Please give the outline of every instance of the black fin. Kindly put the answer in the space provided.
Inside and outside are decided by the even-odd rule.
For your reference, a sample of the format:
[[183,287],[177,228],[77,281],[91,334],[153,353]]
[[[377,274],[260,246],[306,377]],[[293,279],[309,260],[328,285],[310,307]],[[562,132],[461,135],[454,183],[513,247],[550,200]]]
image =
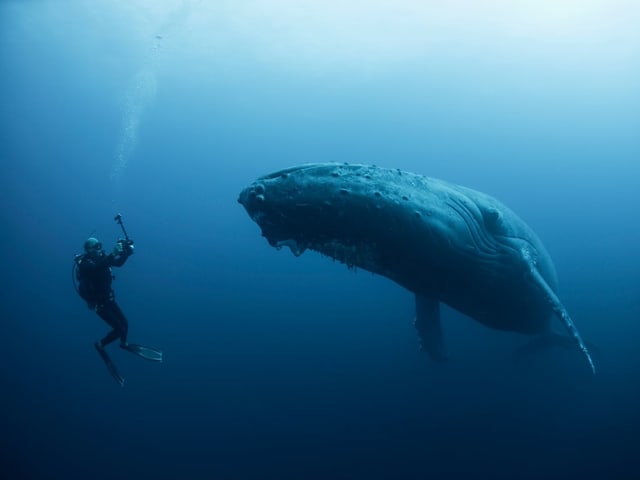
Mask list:
[[124,387],[124,379],[118,372],[115,366],[106,352],[103,346],[97,341],[94,345],[97,351],[103,360],[109,372],[116,382],[122,387]]
[[163,362],[163,352],[158,349],[146,346],[135,344],[121,344],[121,348],[122,348],[143,358],[151,361],[158,362]]

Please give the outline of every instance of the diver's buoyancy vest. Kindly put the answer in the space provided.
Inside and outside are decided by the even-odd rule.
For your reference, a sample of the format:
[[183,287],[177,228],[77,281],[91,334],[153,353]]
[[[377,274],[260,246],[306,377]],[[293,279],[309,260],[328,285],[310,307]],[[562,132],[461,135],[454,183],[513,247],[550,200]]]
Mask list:
[[[112,293],[111,286],[111,282],[113,278],[111,267],[106,267],[104,272],[97,272],[97,278],[86,278],[82,274],[81,263],[86,260],[86,254],[81,254],[75,256],[74,263],[74,276],[77,293],[88,303],[92,304],[97,301],[106,299],[111,297]],[[101,274],[104,278],[99,278]]]

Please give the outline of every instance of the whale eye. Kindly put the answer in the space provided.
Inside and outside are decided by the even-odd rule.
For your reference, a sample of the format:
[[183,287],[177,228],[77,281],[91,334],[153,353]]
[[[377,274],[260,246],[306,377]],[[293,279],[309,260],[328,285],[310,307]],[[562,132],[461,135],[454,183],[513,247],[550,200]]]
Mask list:
[[496,234],[504,233],[505,229],[502,216],[499,210],[491,206],[490,208],[482,210],[482,213],[485,225],[488,230],[493,233]]
[[264,194],[265,190],[264,186],[261,184],[259,184],[255,186],[254,190],[256,194],[260,195]]

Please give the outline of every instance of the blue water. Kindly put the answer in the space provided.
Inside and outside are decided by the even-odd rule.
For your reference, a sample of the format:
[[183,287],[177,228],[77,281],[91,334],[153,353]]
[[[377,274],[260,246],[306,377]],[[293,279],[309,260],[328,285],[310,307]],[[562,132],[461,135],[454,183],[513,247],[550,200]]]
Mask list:
[[[633,1],[538,2],[292,1],[33,1],[0,2],[0,150],[2,347],[0,351],[0,477],[8,479],[201,479],[639,478],[640,423],[640,266],[638,217],[640,166],[640,9]],[[560,279],[560,296],[584,337],[598,345],[594,377],[577,351],[550,351],[516,364],[511,354],[528,340],[520,335],[490,330],[448,308],[442,312],[450,362],[434,365],[418,348],[412,295],[386,279],[307,253],[300,257],[272,249],[235,199],[255,177],[302,162],[362,162],[425,174],[484,191],[506,203],[536,230],[554,259]],[[109,247],[122,235],[112,216],[120,211],[137,252],[117,274],[113,287],[130,323],[130,341],[162,347],[166,362],[154,365],[111,346],[110,353],[127,382],[122,389],[110,378],[92,344],[109,330],[73,291],[70,274],[73,258],[91,233]]]

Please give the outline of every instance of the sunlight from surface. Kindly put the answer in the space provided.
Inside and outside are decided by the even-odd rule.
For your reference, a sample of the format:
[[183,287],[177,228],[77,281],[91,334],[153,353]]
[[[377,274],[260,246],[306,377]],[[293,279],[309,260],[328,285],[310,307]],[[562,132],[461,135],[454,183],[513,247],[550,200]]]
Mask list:
[[214,2],[194,1],[140,2],[122,2],[123,13],[143,25],[161,30],[176,25],[192,54],[204,55],[219,48],[222,40],[225,48],[247,49],[264,61],[306,66],[317,65],[351,68],[361,66],[373,67],[420,58],[443,49],[450,51],[474,50],[488,44],[515,51],[524,47],[531,50],[549,50],[548,55],[563,54],[572,49],[597,48],[591,54],[598,56],[607,42],[619,43],[618,54],[637,52],[640,35],[633,23],[640,13],[640,3],[625,1],[570,1],[558,2],[547,0],[535,2],[489,1],[418,2],[414,0],[343,1],[333,0],[248,0]]
[[161,47],[167,51],[167,60],[175,58],[190,62],[209,63],[213,60],[233,56],[288,70],[323,71],[337,69],[344,71],[365,71],[385,69],[393,66],[437,61],[439,58],[484,59],[495,56],[517,59],[527,55],[552,63],[603,64],[634,63],[640,51],[640,2],[628,0],[568,0],[561,2],[551,0],[525,1],[494,0],[483,2],[469,0],[435,1],[398,0],[217,0],[140,0],[122,1],[100,0],[77,0],[64,3],[64,9],[58,1],[45,0],[36,3],[12,2],[10,9],[29,11],[37,4],[37,15],[49,23],[40,26],[36,15],[23,15],[22,22],[34,29],[50,30],[62,36],[73,30],[90,40],[128,45],[132,52],[148,52],[157,34],[167,41]]

